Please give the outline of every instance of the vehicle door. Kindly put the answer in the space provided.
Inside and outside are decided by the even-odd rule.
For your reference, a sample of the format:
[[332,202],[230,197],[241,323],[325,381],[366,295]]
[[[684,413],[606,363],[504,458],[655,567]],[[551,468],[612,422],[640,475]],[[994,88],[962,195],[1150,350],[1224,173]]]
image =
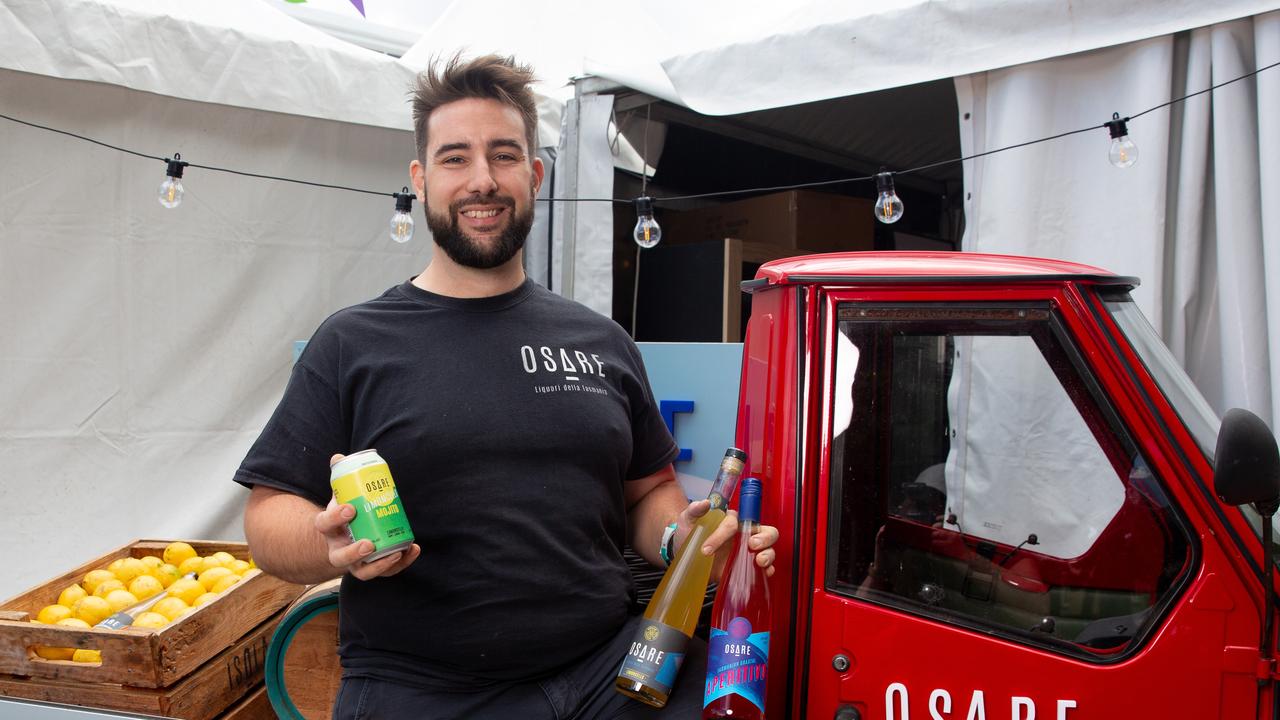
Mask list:
[[821,297],[819,389],[822,446],[816,457],[817,523],[804,690],[797,702],[804,718],[1034,720],[1158,717],[1257,717],[1248,657],[1223,643],[1226,637],[1246,637],[1256,613],[1217,545],[1201,543],[1193,516],[1172,499],[1173,471],[1155,445],[1134,429],[1134,408],[1116,401],[1107,389],[1114,382],[1071,328],[1080,325],[1062,288],[1046,285],[1010,292],[956,286],[944,302],[912,302],[910,292],[830,292]]

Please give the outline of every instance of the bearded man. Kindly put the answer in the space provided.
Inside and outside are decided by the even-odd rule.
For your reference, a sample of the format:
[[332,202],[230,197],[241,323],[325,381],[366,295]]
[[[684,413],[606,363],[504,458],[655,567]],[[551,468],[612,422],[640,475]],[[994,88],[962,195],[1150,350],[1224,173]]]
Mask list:
[[[691,644],[682,678],[664,711],[646,707],[613,691],[613,680],[640,619],[630,611],[635,589],[621,552],[626,542],[660,568],[664,536],[681,543],[708,503],[690,503],[676,482],[671,464],[678,450],[655,404],[637,348],[617,323],[533,283],[523,273],[522,252],[545,168],[534,152],[537,122],[530,71],[508,58],[485,56],[466,63],[457,58],[420,75],[413,100],[417,152],[409,170],[437,250],[422,273],[369,301],[337,312],[322,323],[300,356],[280,404],[234,477],[251,489],[244,526],[255,560],[266,571],[294,582],[313,583],[340,576],[340,656],[344,672],[334,717],[443,718],[547,718],[695,717],[700,709],[705,645]],[[365,563],[374,548],[368,540],[352,542],[346,529],[356,509],[331,500],[329,466],[346,454],[373,447],[388,462],[417,543],[401,552]],[[777,531],[766,526],[756,538],[761,566],[770,566]],[[712,555],[736,532],[732,515],[699,551]]]

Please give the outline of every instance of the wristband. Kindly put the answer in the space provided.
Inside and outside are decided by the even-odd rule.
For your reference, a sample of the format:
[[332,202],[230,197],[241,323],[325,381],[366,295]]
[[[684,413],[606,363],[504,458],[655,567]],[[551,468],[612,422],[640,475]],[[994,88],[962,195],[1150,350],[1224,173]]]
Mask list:
[[672,523],[665,528],[660,547],[660,555],[664,561],[669,565],[673,559],[674,553],[674,544],[677,527],[677,523]]

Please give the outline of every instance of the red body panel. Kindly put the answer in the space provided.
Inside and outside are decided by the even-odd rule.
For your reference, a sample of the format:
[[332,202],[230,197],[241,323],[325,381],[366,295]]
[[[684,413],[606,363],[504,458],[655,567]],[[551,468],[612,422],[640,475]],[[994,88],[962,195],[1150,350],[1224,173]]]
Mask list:
[[[1086,266],[1042,259],[943,253],[845,253],[771,262],[758,272],[745,345],[737,440],[748,452],[749,471],[766,483],[763,521],[779,528],[777,571],[771,582],[774,611],[768,717],[832,718],[841,706],[857,707],[863,718],[973,718],[970,705],[981,703],[987,719],[1029,719],[1032,704],[1037,720],[1162,717],[1199,718],[1271,718],[1271,686],[1259,690],[1257,675],[1262,588],[1244,553],[1262,562],[1261,545],[1237,509],[1221,506],[1211,495],[1212,467],[1092,291],[1098,285],[1132,285],[1136,281]],[[829,482],[829,386],[834,360],[828,348],[838,303],[966,303],[1024,301],[1052,302],[1093,378],[1190,525],[1199,546],[1191,581],[1175,599],[1155,631],[1121,661],[1080,659],[826,590]],[[1161,548],[1134,547],[1132,539],[1158,523],[1128,496],[1114,520],[1088,551],[1104,557],[1122,547],[1135,561],[1126,566],[1085,564],[1082,558],[1058,559],[1033,553],[1023,555],[1010,569],[1051,584],[1069,579],[1075,586],[1155,588]],[[925,543],[932,528],[903,520],[885,529],[906,543]],[[838,654],[852,663],[842,671],[832,664]]]

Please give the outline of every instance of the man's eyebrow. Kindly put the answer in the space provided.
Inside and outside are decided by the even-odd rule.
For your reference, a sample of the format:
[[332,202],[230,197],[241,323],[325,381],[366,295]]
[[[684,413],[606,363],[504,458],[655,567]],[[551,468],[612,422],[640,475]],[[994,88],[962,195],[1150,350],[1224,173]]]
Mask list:
[[519,140],[510,138],[500,138],[489,141],[488,148],[491,150],[504,147],[516,149],[522,153],[524,152],[524,146]]
[[470,143],[464,142],[457,142],[453,143],[446,143],[437,148],[433,154],[433,157],[438,157],[441,155],[458,150],[467,150],[471,148]]

